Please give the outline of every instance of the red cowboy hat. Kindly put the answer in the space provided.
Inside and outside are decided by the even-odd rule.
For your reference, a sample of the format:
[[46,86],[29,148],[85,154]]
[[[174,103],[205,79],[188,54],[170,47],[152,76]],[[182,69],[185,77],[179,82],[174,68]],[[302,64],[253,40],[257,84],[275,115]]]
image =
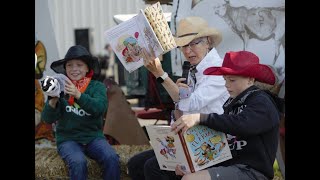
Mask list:
[[204,72],[205,75],[237,75],[241,76],[252,77],[254,78],[258,81],[272,85],[274,85],[276,81],[276,78],[274,73],[270,67],[266,65],[260,64],[259,63],[259,58],[254,54],[250,52],[246,51],[242,51],[234,52],[231,51],[226,53],[222,66],[223,67],[211,67],[207,68]]

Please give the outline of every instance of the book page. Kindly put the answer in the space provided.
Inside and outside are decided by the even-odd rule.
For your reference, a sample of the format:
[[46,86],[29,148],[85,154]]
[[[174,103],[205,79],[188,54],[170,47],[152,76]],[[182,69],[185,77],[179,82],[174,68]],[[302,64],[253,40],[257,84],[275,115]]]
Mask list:
[[143,31],[142,35],[144,39],[147,49],[146,47],[147,52],[151,54],[150,49],[151,48],[152,48],[155,55],[155,57],[157,57],[165,52],[161,45],[155,33],[143,11],[144,10],[140,10],[138,18],[139,23],[140,22],[144,22],[141,24],[139,24],[137,25],[141,27],[139,28],[143,30]]
[[158,41],[153,39],[156,39],[155,35],[148,35],[153,31],[142,10],[137,14],[137,15],[130,19],[121,23],[114,27],[110,29],[106,30],[104,34],[106,39],[110,44],[113,50],[127,71],[131,72],[137,69],[143,65],[142,48],[146,48],[149,52],[149,44],[153,45],[154,50],[156,55],[162,54],[163,50],[159,47],[161,46]]
[[187,130],[184,134],[185,140],[194,166],[195,172],[227,160],[232,158],[231,152],[226,138],[225,133],[213,130],[205,126],[197,125]]
[[175,171],[175,167],[179,164],[183,166],[187,172],[191,172],[187,162],[183,149],[179,136],[173,132],[171,132],[171,126],[151,125],[146,127],[150,140],[150,142],[153,148],[161,170]]
[[125,21],[114,27],[110,29],[105,32],[105,36],[107,40],[110,44],[113,50],[127,71],[131,72],[137,69],[142,66],[143,66],[143,61],[141,57],[142,55],[141,50],[142,46],[145,46],[143,41],[141,37],[141,32],[138,25],[137,24],[137,16],[135,16],[129,20]]
[[164,53],[165,53],[173,49],[177,46],[174,39],[167,21],[164,15],[163,11],[159,2],[145,8],[144,12],[157,37],[160,42],[163,49],[164,49]]

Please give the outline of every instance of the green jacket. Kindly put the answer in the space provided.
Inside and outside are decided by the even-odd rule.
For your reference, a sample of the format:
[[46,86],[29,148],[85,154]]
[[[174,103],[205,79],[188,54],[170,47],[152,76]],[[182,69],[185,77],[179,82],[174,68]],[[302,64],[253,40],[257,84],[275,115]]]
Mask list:
[[106,88],[103,83],[95,80],[91,80],[87,88],[84,93],[82,93],[79,99],[75,101],[74,105],[70,106],[65,98],[60,97],[55,109],[50,106],[47,101],[41,114],[42,120],[48,123],[53,123],[57,121],[56,128],[56,140],[58,145],[65,141],[71,140],[75,141],[79,143],[86,144],[92,140],[96,138],[105,138],[102,129],[103,121],[103,117],[107,109],[108,104]]

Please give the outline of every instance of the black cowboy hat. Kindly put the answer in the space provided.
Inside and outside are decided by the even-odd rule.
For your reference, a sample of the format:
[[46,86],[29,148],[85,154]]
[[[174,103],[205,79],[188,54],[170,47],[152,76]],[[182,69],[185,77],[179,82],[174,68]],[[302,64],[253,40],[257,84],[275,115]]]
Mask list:
[[62,59],[55,61],[51,64],[50,68],[57,73],[65,74],[66,75],[65,67],[65,63],[69,60],[75,59],[79,59],[83,60],[88,66],[90,70],[91,68],[94,72],[93,78],[98,77],[100,74],[100,67],[99,63],[98,58],[93,56],[88,52],[86,48],[80,45],[76,45],[71,47],[70,47],[65,56],[64,59]]

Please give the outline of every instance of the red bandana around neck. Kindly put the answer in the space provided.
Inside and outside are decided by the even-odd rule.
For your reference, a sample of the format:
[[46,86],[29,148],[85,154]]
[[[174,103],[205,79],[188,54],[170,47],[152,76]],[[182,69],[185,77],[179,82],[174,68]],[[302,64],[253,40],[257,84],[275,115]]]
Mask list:
[[[86,89],[87,87],[90,82],[93,75],[93,70],[90,70],[90,71],[86,76],[81,79],[77,81],[75,81],[71,80],[73,84],[77,87],[77,88],[82,94]],[[74,96],[70,96],[69,100],[68,101],[69,105],[71,105],[71,107],[74,103]]]

